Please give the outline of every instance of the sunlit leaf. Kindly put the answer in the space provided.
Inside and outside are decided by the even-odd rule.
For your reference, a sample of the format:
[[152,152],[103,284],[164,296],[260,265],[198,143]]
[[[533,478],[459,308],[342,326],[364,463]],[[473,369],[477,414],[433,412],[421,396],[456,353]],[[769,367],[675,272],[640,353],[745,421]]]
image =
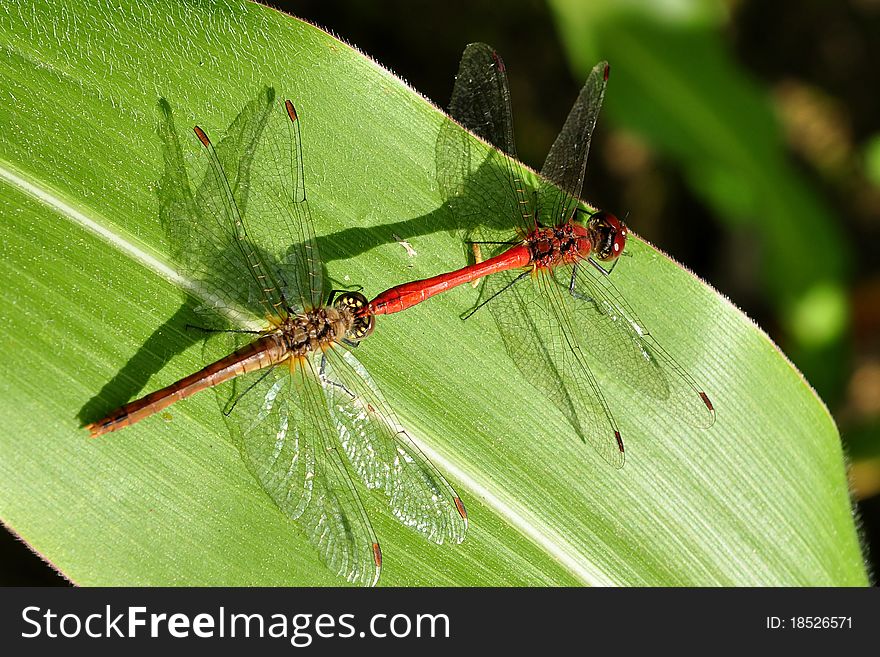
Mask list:
[[[17,3],[0,7],[0,245],[2,286],[0,408],[0,519],[75,582],[85,584],[337,584],[295,524],[282,516],[243,465],[209,393],[174,406],[169,414],[92,442],[79,427],[81,420],[196,370],[205,363],[201,345],[184,327],[197,316],[185,299],[160,224],[155,186],[162,170],[156,101],[167,97],[181,126],[197,123],[219,136],[243,104],[267,83],[295,101],[302,115],[307,189],[327,270],[339,283],[363,285],[367,293],[462,265],[463,248],[449,233],[436,182],[435,144],[443,114],[389,73],[323,31],[256,4],[131,3],[111,9],[94,3]],[[661,406],[630,397],[627,386],[603,371],[603,383],[627,441],[628,465],[616,472],[575,438],[562,415],[510,363],[488,312],[460,321],[476,292],[466,286],[382,322],[356,353],[414,437],[462,495],[472,522],[462,545],[432,545],[393,520],[379,495],[366,501],[386,558],[381,584],[865,584],[867,579],[853,521],[837,431],[823,404],[767,337],[724,299],[651,247],[635,240],[614,274],[616,283],[665,347],[703,384],[717,406],[719,420],[709,431],[680,426]],[[418,254],[412,257],[396,240],[407,240]]]

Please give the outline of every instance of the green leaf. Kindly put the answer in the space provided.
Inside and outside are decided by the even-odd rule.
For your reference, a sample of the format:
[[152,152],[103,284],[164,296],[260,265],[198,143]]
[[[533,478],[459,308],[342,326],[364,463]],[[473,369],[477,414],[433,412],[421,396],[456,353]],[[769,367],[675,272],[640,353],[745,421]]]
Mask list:
[[[210,393],[175,405],[168,414],[94,441],[79,427],[81,421],[204,366],[202,347],[184,326],[198,321],[173,271],[161,226],[155,186],[163,168],[156,128],[158,98],[168,98],[180,127],[197,122],[219,137],[243,105],[268,83],[295,101],[303,122],[306,185],[328,274],[345,284],[362,284],[367,294],[462,265],[463,247],[450,235],[435,183],[435,141],[444,116],[424,99],[358,52],[316,28],[256,4],[192,5],[154,2],[113,9],[89,5],[7,3],[0,10],[0,184],[3,376],[0,380],[0,519],[79,584],[338,584],[295,524],[285,519],[251,477],[228,436]],[[458,320],[476,294],[465,286],[382,322],[356,353],[407,427],[461,494],[472,521],[461,546],[434,546],[394,521],[377,495],[365,501],[386,557],[381,584],[653,584],[867,584],[850,505],[838,435],[822,402],[765,335],[727,301],[648,245],[631,239],[631,254],[612,273],[617,284],[666,348],[703,384],[719,410],[716,425],[704,432],[681,426],[658,406],[636,399],[606,371],[599,373],[628,445],[628,465],[616,472],[576,438],[560,413],[525,380],[508,358],[488,312]],[[396,240],[407,239],[417,253],[412,257]]]

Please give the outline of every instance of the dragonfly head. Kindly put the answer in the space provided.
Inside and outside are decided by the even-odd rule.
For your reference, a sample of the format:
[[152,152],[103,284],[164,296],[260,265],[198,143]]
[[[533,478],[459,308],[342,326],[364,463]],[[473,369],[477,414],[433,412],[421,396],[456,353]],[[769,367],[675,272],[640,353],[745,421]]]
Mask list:
[[363,315],[360,311],[368,306],[368,300],[361,292],[344,292],[335,299],[334,307],[350,318],[351,322],[350,327],[346,333],[346,338],[354,342],[359,341],[371,334],[375,325],[375,319],[373,315],[369,314]]
[[623,253],[626,243],[628,232],[625,224],[612,214],[604,211],[599,211],[591,216],[587,224],[587,228],[593,248],[593,257],[604,262],[611,262]]

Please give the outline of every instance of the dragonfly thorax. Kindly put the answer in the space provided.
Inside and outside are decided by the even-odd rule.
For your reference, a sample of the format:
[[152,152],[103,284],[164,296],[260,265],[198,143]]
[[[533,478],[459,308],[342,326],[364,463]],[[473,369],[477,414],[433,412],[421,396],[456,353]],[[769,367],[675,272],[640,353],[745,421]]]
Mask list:
[[279,327],[283,336],[287,347],[294,356],[304,356],[309,352],[327,349],[344,338],[352,323],[353,317],[351,313],[347,313],[334,307],[324,307],[291,316]]
[[573,222],[568,222],[562,225],[547,227],[541,227],[531,233],[525,240],[530,253],[532,263],[539,268],[552,267],[558,265],[576,262],[589,256],[591,248],[591,244],[587,229],[583,225]]

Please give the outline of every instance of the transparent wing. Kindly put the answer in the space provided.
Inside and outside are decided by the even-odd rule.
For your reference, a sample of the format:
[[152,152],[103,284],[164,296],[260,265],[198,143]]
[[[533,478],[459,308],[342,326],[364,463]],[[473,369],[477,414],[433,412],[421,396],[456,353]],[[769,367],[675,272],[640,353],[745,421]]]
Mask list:
[[[450,204],[461,229],[468,230],[482,226],[482,231],[474,234],[481,239],[492,239],[495,230],[501,233],[500,239],[509,239],[514,228],[527,232],[535,227],[531,196],[526,193],[515,151],[509,88],[503,61],[491,47],[485,44],[469,44],[463,53],[449,106],[449,114],[457,122],[487,142],[476,146],[451,121],[443,124],[437,142],[437,176],[441,194]],[[477,159],[472,159],[472,149],[476,149]]]
[[414,529],[435,543],[459,543],[464,539],[467,527],[467,517],[461,500],[443,476],[400,427],[395,416],[363,367],[350,352],[340,347],[325,353],[322,377],[327,403],[336,425],[336,433],[352,467],[356,471],[367,487],[384,491],[393,514],[405,525]]
[[323,289],[324,277],[305,189],[301,129],[301,121],[291,101],[287,100],[271,108],[262,138],[254,142],[250,169],[251,173],[243,186],[248,198],[245,218],[249,233],[268,253],[268,259],[275,264],[278,282],[287,301],[307,310],[322,306],[325,300]]
[[335,427],[328,411],[321,385],[310,361],[304,360],[291,369],[287,361],[267,371],[257,372],[237,378],[227,390],[229,398],[220,400],[223,406],[231,409],[227,421],[236,444],[249,470],[284,514],[298,522],[329,568],[354,583],[371,586],[377,581],[381,565],[381,555],[375,534],[339,453],[335,438]]
[[203,132],[197,132],[202,153],[198,175],[200,182],[194,193],[191,187],[180,142],[168,103],[161,100],[159,133],[163,143],[164,171],[159,187],[160,215],[172,256],[180,270],[199,287],[203,297],[210,298],[214,310],[248,311],[259,318],[284,313],[282,293],[276,281],[277,273],[268,266],[266,256],[250,238],[244,226],[242,213],[246,207],[251,152],[262,135],[272,108],[274,92],[265,89],[258,99],[248,103],[229,128],[226,137],[215,147]]
[[664,401],[663,408],[695,427],[708,428],[714,423],[715,413],[712,404],[707,395],[650,333],[608,277],[595,269],[585,261],[572,268],[564,268],[557,273],[557,288],[573,291],[574,297],[571,302],[575,307],[575,326],[580,342],[590,355],[600,361],[623,382],[632,388],[646,393],[653,398]]
[[[451,120],[446,120],[441,127],[436,144],[436,178],[441,198],[452,214],[457,234],[466,240],[483,241],[505,241],[516,239],[517,231],[521,226],[519,219],[523,210],[512,188],[509,159],[498,151],[481,142],[476,142]],[[527,205],[526,213],[531,214],[531,205]]]
[[449,114],[463,126],[487,142],[515,159],[516,153],[513,133],[512,114],[509,86],[503,61],[493,48],[483,43],[472,43],[467,46],[463,52],[449,105]]
[[539,192],[540,199],[539,218],[545,225],[558,225],[569,220],[578,204],[582,190],[591,139],[603,102],[609,68],[607,62],[602,61],[594,67],[573,106],[562,129],[548,153],[541,171],[543,180]]
[[485,298],[495,297],[487,304],[498,326],[507,352],[523,375],[540,391],[549,397],[564,415],[581,439],[592,445],[602,458],[616,468],[623,467],[625,459],[623,444],[616,424],[589,366],[586,354],[581,350],[568,313],[566,291],[560,288],[546,271],[538,270],[516,282],[523,272],[503,272],[486,277],[483,292]]

